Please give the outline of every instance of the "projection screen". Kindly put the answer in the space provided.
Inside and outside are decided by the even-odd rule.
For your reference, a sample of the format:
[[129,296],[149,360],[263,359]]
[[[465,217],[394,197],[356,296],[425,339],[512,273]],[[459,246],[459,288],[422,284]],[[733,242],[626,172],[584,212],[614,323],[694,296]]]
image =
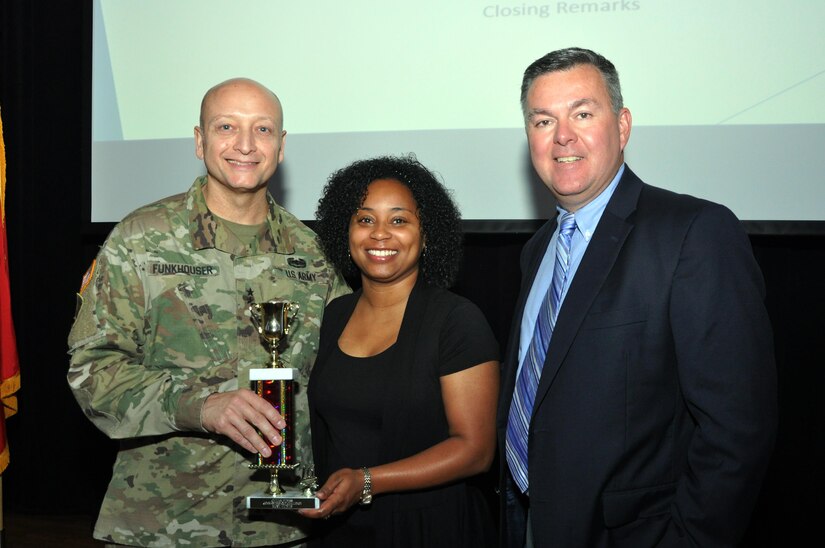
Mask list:
[[588,47],[612,59],[621,74],[625,104],[633,114],[633,128],[625,160],[648,183],[724,203],[747,221],[825,221],[825,31],[825,2],[814,0],[745,3],[692,0],[555,1],[542,3],[465,0],[372,1],[178,0],[95,0],[93,8],[91,222],[115,222],[138,206],[184,190],[205,170],[194,154],[193,132],[202,95],[213,84],[238,75],[256,79],[277,92],[284,106],[287,137],[284,161],[270,186],[278,200],[301,219],[312,219],[320,192],[330,173],[354,160],[384,154],[414,153],[451,188],[466,220],[492,221],[491,227],[552,216],[552,200],[531,169],[518,97],[523,68],[549,51],[568,46]]

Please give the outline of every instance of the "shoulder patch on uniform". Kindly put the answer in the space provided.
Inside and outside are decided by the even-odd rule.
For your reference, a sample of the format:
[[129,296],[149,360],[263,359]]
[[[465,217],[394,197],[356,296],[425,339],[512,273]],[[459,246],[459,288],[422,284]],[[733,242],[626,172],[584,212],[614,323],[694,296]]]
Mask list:
[[204,276],[215,276],[219,275],[219,267],[216,265],[200,265],[184,264],[153,262],[148,263],[148,274],[154,276],[177,275]]
[[84,291],[88,286],[93,278],[95,270],[96,264],[96,259],[94,259],[84,275],[82,279],[81,286],[78,293],[82,295]]

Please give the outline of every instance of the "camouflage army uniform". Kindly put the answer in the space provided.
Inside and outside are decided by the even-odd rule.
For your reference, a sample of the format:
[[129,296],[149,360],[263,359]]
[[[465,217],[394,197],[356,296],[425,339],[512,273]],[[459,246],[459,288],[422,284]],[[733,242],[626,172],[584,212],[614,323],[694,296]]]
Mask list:
[[286,367],[297,368],[295,406],[296,461],[312,462],[305,386],[317,351],[319,327],[326,302],[350,290],[322,257],[312,232],[268,197],[270,206],[267,228],[250,247],[242,244],[207,209],[202,190],[206,178],[199,178],[187,193],[171,197],[132,212],[114,229],[101,250],[69,339],[71,362],[68,379],[77,400],[89,418],[110,437],[123,440],[95,530],[95,537],[120,544],[151,546],[255,546],[284,543],[305,537],[306,522],[295,513],[284,511],[248,516],[244,497],[267,487],[268,473],[247,468],[254,456],[224,437],[207,433],[201,423],[201,408],[208,394],[249,386],[249,369],[266,365],[269,356],[250,320],[244,296],[252,289],[256,302],[285,297],[300,304],[282,355]]

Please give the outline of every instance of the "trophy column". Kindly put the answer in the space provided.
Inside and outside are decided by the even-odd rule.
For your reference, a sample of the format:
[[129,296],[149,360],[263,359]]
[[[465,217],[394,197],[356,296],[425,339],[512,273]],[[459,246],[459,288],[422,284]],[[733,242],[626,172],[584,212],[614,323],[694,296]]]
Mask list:
[[275,407],[287,424],[281,431],[282,443],[278,446],[270,446],[273,452],[270,457],[257,456],[257,463],[249,464],[251,469],[266,469],[270,471],[270,482],[267,490],[247,497],[246,502],[247,509],[259,510],[319,508],[319,499],[313,495],[318,483],[311,472],[299,482],[298,489],[285,489],[280,483],[279,472],[283,470],[294,470],[301,466],[295,459],[294,396],[295,368],[284,368],[279,357],[279,345],[289,331],[289,325],[299,305],[288,301],[268,301],[264,303],[253,303],[249,305],[252,320],[263,342],[270,351],[271,359],[268,367],[250,369],[251,389]]

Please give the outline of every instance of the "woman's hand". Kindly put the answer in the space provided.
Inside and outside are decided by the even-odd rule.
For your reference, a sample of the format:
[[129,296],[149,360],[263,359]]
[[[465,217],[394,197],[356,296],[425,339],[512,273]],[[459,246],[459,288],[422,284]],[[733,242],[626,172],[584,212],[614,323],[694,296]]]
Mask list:
[[322,487],[316,492],[316,496],[322,501],[319,509],[299,510],[300,515],[310,518],[327,518],[335,514],[343,513],[360,501],[364,485],[364,474],[362,470],[344,468],[333,473]]

